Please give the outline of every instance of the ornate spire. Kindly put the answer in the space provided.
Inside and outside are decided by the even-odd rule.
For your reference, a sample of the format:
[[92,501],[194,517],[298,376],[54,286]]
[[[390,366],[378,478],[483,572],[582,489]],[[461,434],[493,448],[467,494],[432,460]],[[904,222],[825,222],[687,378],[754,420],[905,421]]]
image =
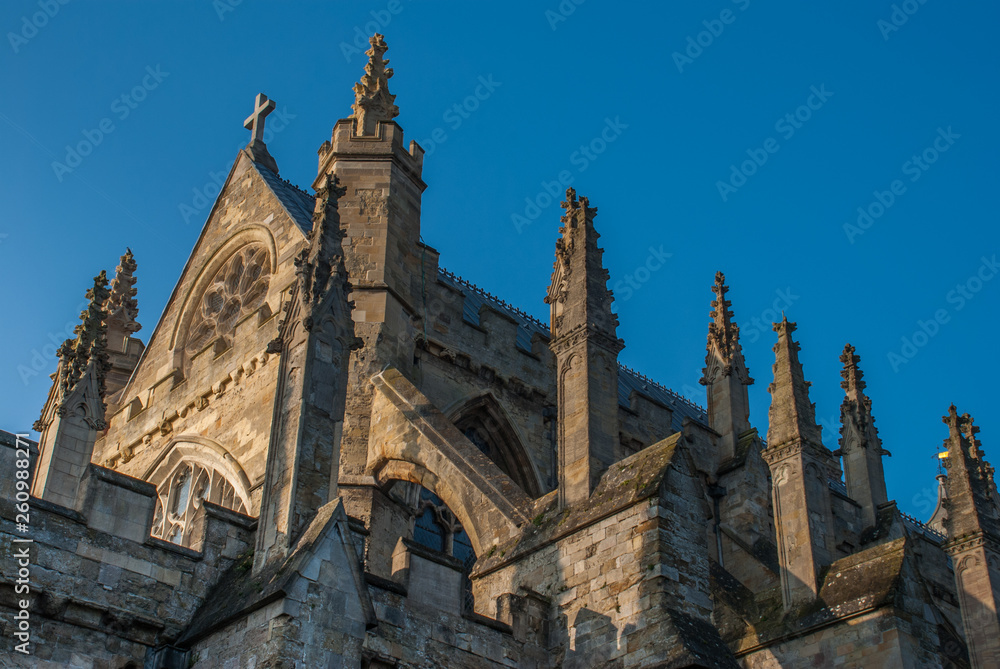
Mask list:
[[709,325],[706,362],[701,383],[706,386],[721,377],[728,376],[735,373],[738,379],[746,385],[753,385],[753,379],[749,377],[739,340],[739,328],[734,321],[734,314],[730,309],[732,302],[724,298],[729,289],[725,282],[725,275],[717,271],[712,289],[717,298],[711,302],[712,310],[710,314],[712,321]]
[[[871,399],[864,394],[866,384],[863,379],[863,373],[858,365],[860,358],[855,352],[855,348],[848,343],[840,357],[844,367],[841,372],[843,380],[840,385],[845,392],[845,398],[842,403],[841,447],[849,447],[874,448],[878,455],[892,455],[882,448],[877,429],[874,424]],[[858,439],[851,442],[850,436],[852,428]]]
[[843,456],[845,479],[849,495],[861,505],[861,512],[866,527],[875,525],[878,507],[888,501],[881,456],[891,454],[882,448],[871,410],[871,401],[863,392],[865,385],[862,372],[858,365],[860,359],[853,346],[847,344],[839,359],[845,365],[841,373],[844,380],[840,383],[846,394],[841,406],[840,448],[833,455]]
[[808,390],[811,384],[805,380],[801,364],[798,358],[799,344],[794,341],[791,335],[796,329],[796,323],[787,321],[787,317],[783,314],[781,323],[773,324],[773,330],[778,333],[778,342],[773,348],[777,358],[773,366],[774,380],[768,389],[772,397],[769,413],[768,447],[774,448],[795,440],[806,441],[822,449],[821,430],[815,419],[815,406],[809,399]]
[[388,48],[382,35],[376,33],[369,41],[372,47],[365,53],[370,58],[365,67],[365,73],[360,82],[354,85],[355,101],[352,107],[353,113],[352,118],[357,119],[356,132],[360,135],[375,135],[377,123],[390,121],[399,114],[399,109],[394,103],[395,95],[389,94],[388,81],[393,75],[393,70],[386,67],[390,61],[382,57]]
[[955,405],[950,405],[949,414],[941,419],[949,426],[950,434],[944,445],[948,448],[949,454],[945,462],[949,477],[957,470],[961,476],[967,476],[974,491],[987,497],[992,495],[996,488],[994,480],[994,469],[984,458],[985,453],[977,436],[980,427],[974,425],[972,417],[967,413],[959,416]]
[[299,295],[306,310],[305,315],[307,329],[311,328],[311,311],[323,301],[333,284],[331,279],[340,277],[346,290],[346,272],[343,262],[341,242],[343,235],[340,225],[338,201],[347,191],[339,185],[339,179],[334,174],[327,174],[323,185],[317,191],[312,230],[309,234],[309,246],[303,250],[295,260],[296,272],[300,282]]
[[566,193],[566,199],[560,206],[567,211],[561,218],[560,238],[556,244],[556,259],[546,302],[552,306],[552,331],[554,340],[584,327],[607,338],[608,344],[620,350],[623,346],[616,334],[618,319],[612,310],[613,293],[607,286],[609,275],[602,262],[603,250],[596,244],[600,237],[592,222],[599,209],[590,206],[587,197],[577,198],[576,190],[569,188]]
[[137,321],[138,310],[136,296],[138,290],[134,287],[136,280],[134,275],[137,265],[131,249],[127,248],[126,254],[122,255],[114,277],[110,286],[110,294],[107,305],[107,322],[110,328],[117,327],[128,335],[141,330],[142,326]]
[[[86,311],[80,312],[81,324],[74,329],[77,338],[65,340],[56,353],[60,360],[56,375],[54,394],[49,401],[55,401],[58,412],[64,412],[63,402],[76,388],[88,370],[92,367],[98,393],[102,404],[106,394],[105,379],[110,366],[107,348],[106,304],[110,295],[106,273],[103,269],[94,279],[94,286],[85,293],[89,301]],[[40,418],[34,425],[34,429],[41,432],[46,426],[47,403]],[[95,425],[103,425],[103,415],[93,418]]]

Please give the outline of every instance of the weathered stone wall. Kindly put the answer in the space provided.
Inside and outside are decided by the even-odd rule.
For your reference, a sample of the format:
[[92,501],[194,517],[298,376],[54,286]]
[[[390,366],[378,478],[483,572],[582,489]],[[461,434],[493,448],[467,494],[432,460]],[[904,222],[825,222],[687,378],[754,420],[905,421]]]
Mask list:
[[900,632],[898,619],[891,615],[876,611],[852,620],[850,625],[832,626],[789,642],[777,644],[752,653],[741,659],[743,665],[748,669],[780,669],[797,666],[810,667],[837,666],[846,669],[867,669],[871,667],[927,667],[944,666],[935,662],[925,664],[915,650],[913,640]]
[[[6,657],[15,666],[36,667],[93,666],[122,667],[129,658],[141,663],[147,648],[175,638],[183,631],[208,591],[233,561],[251,545],[253,520],[207,503],[203,538],[199,539],[200,551],[189,550],[149,537],[154,491],[152,486],[91,464],[82,486],[86,497],[81,512],[31,498],[29,532],[16,532],[13,480],[5,480],[0,488],[0,551],[7,556],[27,544],[30,555],[30,593],[15,594],[18,561],[6,558],[0,565],[0,606],[4,637],[12,638],[11,622],[18,600],[27,598],[31,603],[32,656],[12,653]],[[14,450],[0,445],[0,467],[13,472]],[[33,543],[16,545],[13,539],[28,537]]]
[[553,493],[539,501],[540,514],[533,520],[538,536],[498,548],[482,561],[472,583],[478,612],[491,617],[498,616],[498,596],[534,592],[551,599],[553,658],[567,666],[646,666],[673,658],[683,645],[678,636],[676,616],[706,621],[711,613],[707,551],[704,532],[704,513],[699,482],[692,475],[684,453],[675,447],[678,436],[614,465],[594,495],[593,507],[558,512]]

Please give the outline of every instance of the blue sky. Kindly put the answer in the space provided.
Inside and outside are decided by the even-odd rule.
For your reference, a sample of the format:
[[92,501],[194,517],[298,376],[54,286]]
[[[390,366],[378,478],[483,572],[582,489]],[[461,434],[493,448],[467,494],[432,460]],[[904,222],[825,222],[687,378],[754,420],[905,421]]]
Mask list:
[[353,43],[376,28],[387,36],[400,126],[426,149],[422,237],[442,253],[442,265],[541,318],[561,209],[546,195],[568,181],[600,209],[597,222],[618,301],[625,363],[702,403],[701,372],[714,272],[725,271],[751,374],[752,423],[765,432],[775,336],[768,323],[783,309],[797,323],[802,359],[827,444],[835,447],[841,400],[839,354],[848,340],[857,347],[884,444],[889,491],[904,510],[926,519],[936,487],[934,454],[948,432],[940,419],[951,402],[977,418],[988,457],[1000,458],[995,346],[1000,295],[995,201],[998,151],[997,6],[968,2],[763,3],[758,0],[614,4],[600,0],[491,3],[391,1],[321,3],[16,1],[0,5],[0,138],[1,254],[6,270],[0,428],[24,431],[38,417],[56,362],[53,351],[74,324],[90,278],[131,246],[138,261],[141,337],[149,336],[208,212],[216,187],[249,135],[241,125],[261,90],[277,102],[267,143],[285,178],[307,187],[315,177],[317,149],[349,107],[365,60]]

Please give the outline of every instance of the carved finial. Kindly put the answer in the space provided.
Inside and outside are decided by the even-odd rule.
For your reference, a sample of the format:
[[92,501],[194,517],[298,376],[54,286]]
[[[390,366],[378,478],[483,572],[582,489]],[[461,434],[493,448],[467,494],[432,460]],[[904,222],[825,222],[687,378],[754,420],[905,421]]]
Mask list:
[[734,320],[734,314],[730,309],[732,302],[724,298],[729,289],[725,282],[725,276],[721,271],[716,273],[712,290],[717,298],[711,302],[710,316],[712,320],[709,326],[706,361],[706,366],[703,370],[702,384],[711,383],[720,376],[728,376],[735,371],[739,379],[746,385],[753,385],[753,379],[749,377],[745,364],[739,339],[739,329]]
[[840,357],[840,361],[844,364],[844,368],[841,372],[842,379],[841,386],[849,395],[862,394],[866,385],[863,379],[863,374],[858,365],[861,357],[855,354],[855,349],[852,345],[847,343]]
[[388,81],[393,75],[393,70],[386,67],[390,60],[382,58],[387,49],[383,35],[377,33],[369,40],[371,47],[365,54],[370,58],[365,67],[365,73],[359,82],[354,85],[355,101],[352,107],[353,113],[352,118],[357,119],[356,132],[360,135],[372,135],[376,134],[377,122],[389,122],[399,114],[399,109],[394,103],[395,96],[389,93]]
[[581,197],[577,200],[577,194],[574,188],[568,188],[566,192],[566,200],[562,202],[560,206],[567,211],[561,218],[561,222],[566,226],[560,231],[565,233],[566,228],[570,228],[575,227],[581,223],[588,224],[593,229],[593,220],[599,210],[595,207],[589,207],[589,199],[585,197]]
[[855,353],[855,348],[848,343],[840,357],[844,367],[841,372],[843,379],[841,386],[845,393],[841,409],[841,450],[835,454],[844,454],[856,445],[865,448],[874,447],[878,455],[892,455],[882,448],[871,410],[871,400],[863,392],[866,386],[863,380],[863,373],[859,366],[860,356]]
[[120,261],[110,287],[110,295],[106,309],[108,314],[107,323],[110,327],[117,327],[127,335],[140,331],[142,326],[137,321],[138,310],[136,296],[138,291],[134,286],[136,282],[135,272],[137,265],[131,249],[127,248],[126,253],[121,256]]

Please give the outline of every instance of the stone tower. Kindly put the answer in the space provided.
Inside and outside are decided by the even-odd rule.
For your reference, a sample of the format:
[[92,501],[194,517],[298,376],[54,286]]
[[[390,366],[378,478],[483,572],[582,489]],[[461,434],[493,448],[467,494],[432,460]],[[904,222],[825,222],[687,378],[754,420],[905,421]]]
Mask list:
[[611,310],[613,296],[607,285],[609,275],[602,262],[603,250],[597,246],[598,234],[593,223],[598,208],[589,207],[588,198],[577,199],[576,192],[570,187],[562,206],[567,211],[562,217],[561,237],[556,243],[556,260],[546,300],[550,306],[552,339],[550,347],[556,359],[558,412],[559,501],[565,507],[586,501],[605,470],[617,459],[616,449],[618,430],[618,354],[625,344],[616,335],[617,317]]
[[[337,121],[331,139],[320,146],[318,175],[314,187],[319,188],[328,174],[336,174],[344,193],[339,206],[340,226],[344,233],[343,245],[344,261],[352,292],[357,335],[364,340],[364,349],[356,352],[351,368],[350,387],[363,389],[347,403],[340,475],[349,486],[347,497],[354,500],[353,486],[364,473],[368,448],[368,419],[372,388],[368,381],[388,365],[406,372],[412,367],[415,341],[415,323],[424,316],[424,297],[421,279],[428,283],[435,269],[425,270],[438,255],[420,241],[421,194],[426,187],[421,178],[424,151],[413,141],[404,149],[402,128],[392,120],[400,113],[387,84],[393,73],[384,56],[387,46],[382,35],[375,34],[370,40],[369,59],[360,82],[354,88],[353,116]],[[368,517],[365,510],[351,510],[355,514]]]
[[943,546],[952,559],[969,654],[975,668],[1000,667],[1000,622],[997,615],[1000,602],[1000,514],[993,468],[984,458],[984,453],[976,435],[979,431],[969,414],[959,415],[953,404],[943,420],[949,427],[949,436],[945,443],[948,453],[946,460],[947,476],[945,481],[947,517],[944,523],[949,541]]
[[873,526],[876,521],[878,507],[888,501],[882,459],[882,455],[891,455],[882,447],[871,411],[871,400],[864,393],[865,384],[862,372],[858,366],[860,359],[853,346],[847,344],[840,358],[845,367],[841,373],[844,380],[841,385],[846,395],[841,407],[840,449],[833,454],[843,457],[845,480],[849,496],[861,505],[862,529]]
[[52,388],[40,419],[33,427],[41,433],[37,471],[32,492],[37,497],[72,508],[77,506],[80,483],[92,458],[98,433],[106,429],[105,415],[106,375],[111,368],[107,348],[107,305],[110,294],[106,273],[102,270],[86,294],[89,301],[87,308],[81,315],[81,324],[75,328],[76,338],[66,340],[57,352],[59,361]]
[[748,373],[739,339],[739,329],[730,308],[733,304],[725,298],[728,289],[723,272],[717,272],[712,289],[717,298],[712,302],[711,321],[709,326],[706,363],[700,383],[706,386],[708,421],[711,428],[720,434],[717,464],[733,458],[741,435],[750,430],[748,388],[753,382]]
[[773,483],[773,506],[778,548],[783,603],[786,610],[813,601],[819,591],[819,572],[832,562],[834,551],[834,523],[828,481],[833,465],[832,453],[822,445],[821,430],[815,419],[815,409],[809,398],[809,382],[805,381],[801,364],[798,358],[799,345],[791,338],[796,326],[784,318],[772,327],[778,334],[778,342],[775,346],[774,380],[768,389],[772,397],[769,414],[768,443],[763,455],[771,470]]

